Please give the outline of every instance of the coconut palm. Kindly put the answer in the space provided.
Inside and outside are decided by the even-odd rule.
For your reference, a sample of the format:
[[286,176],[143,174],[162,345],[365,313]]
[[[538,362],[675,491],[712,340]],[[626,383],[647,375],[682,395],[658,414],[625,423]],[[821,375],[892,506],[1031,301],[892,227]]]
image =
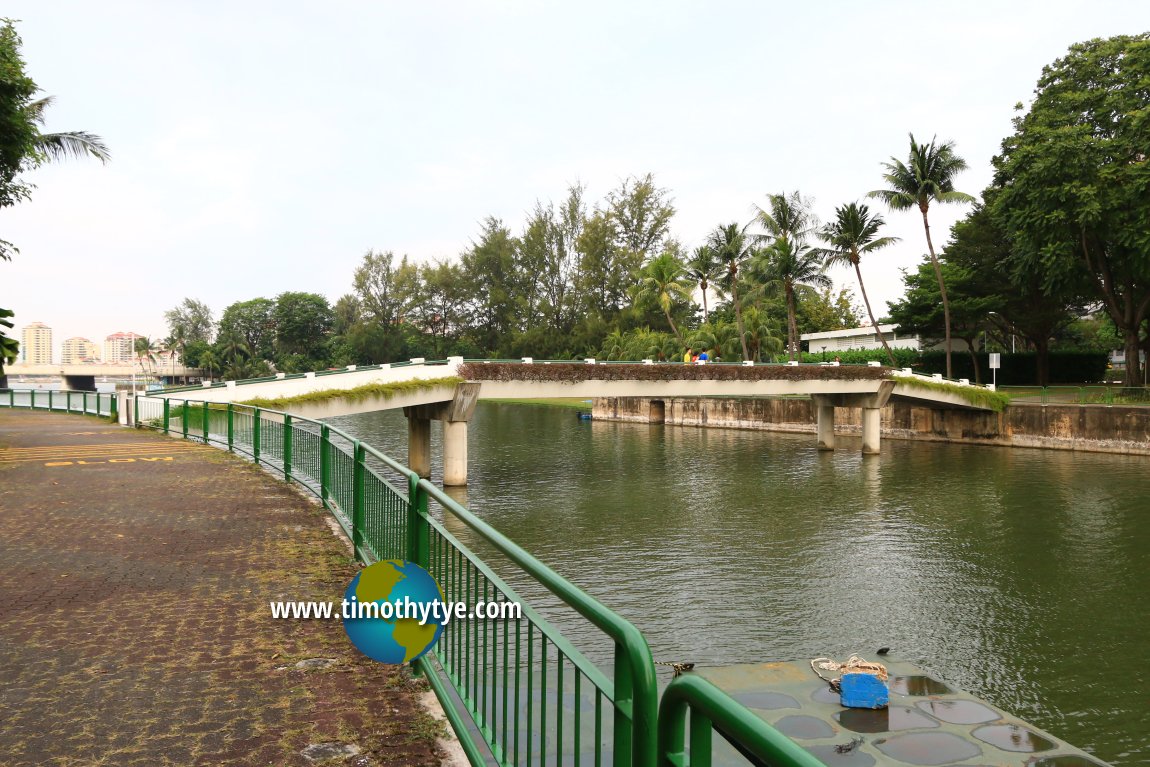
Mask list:
[[796,291],[806,288],[822,289],[831,287],[832,282],[824,272],[825,266],[822,256],[818,251],[803,244],[799,240],[780,237],[769,246],[756,252],[748,269],[763,293],[777,294],[781,292],[785,300],[788,319],[788,351],[790,360],[795,360],[798,354],[799,340],[796,317]]
[[708,321],[708,314],[707,291],[711,283],[719,279],[723,272],[723,267],[713,250],[706,245],[696,249],[692,257],[686,264],[686,273],[698,286],[702,294],[704,317],[704,323]]
[[785,192],[768,196],[768,207],[764,209],[756,205],[754,223],[758,224],[765,230],[765,234],[756,236],[771,242],[780,239],[800,242],[805,242],[818,231],[819,221],[811,210],[812,202],[796,191],[789,195]]
[[853,202],[836,208],[834,221],[827,224],[818,235],[829,247],[815,250],[817,254],[824,259],[827,265],[849,264],[854,268],[864,302],[872,325],[892,365],[896,364],[891,350],[879,328],[866,292],[860,268],[861,256],[888,246],[898,241],[897,237],[877,237],[878,232],[885,223],[880,215],[870,213],[867,206]]
[[731,295],[735,311],[740,344],[743,360],[749,359],[745,335],[741,304],[738,293],[739,272],[749,259],[753,251],[744,227],[740,228],[736,222],[717,227],[707,238],[707,246],[713,250],[718,261],[725,268],[721,283],[724,291]]
[[907,210],[917,207],[921,213],[929,251],[940,291],[943,306],[947,378],[952,377],[951,353],[951,325],[948,299],[941,269],[931,238],[928,213],[931,202],[946,203],[974,202],[973,196],[954,190],[954,177],[968,166],[966,162],[954,153],[954,143],[949,141],[938,145],[936,137],[927,145],[917,143],[910,133],[910,150],[906,164],[894,157],[887,163],[882,163],[887,172],[883,176],[888,188],[869,192],[868,197],[881,199],[893,210]]
[[777,334],[777,326],[768,313],[759,308],[751,306],[746,310],[746,339],[752,355],[751,360],[762,361],[764,352],[770,356],[782,350],[783,341]]
[[682,344],[682,337],[672,318],[670,310],[673,303],[676,299],[691,301],[691,291],[686,282],[686,272],[683,264],[671,251],[665,251],[659,255],[651,259],[639,273],[639,281],[633,290],[633,301],[638,302],[652,299],[663,310],[672,331],[678,341]]
[[[39,133],[35,140],[36,151],[47,161],[56,161],[72,157],[92,156],[105,164],[110,158],[110,152],[100,136],[82,131],[59,133]],[[26,108],[27,116],[37,125],[41,126],[45,124],[44,111],[54,103],[54,97],[48,96],[29,103]]]

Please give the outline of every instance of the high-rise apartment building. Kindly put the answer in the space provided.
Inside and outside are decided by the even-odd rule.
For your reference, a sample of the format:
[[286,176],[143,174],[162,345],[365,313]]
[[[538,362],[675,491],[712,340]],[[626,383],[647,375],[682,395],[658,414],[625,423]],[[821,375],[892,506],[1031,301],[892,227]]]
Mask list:
[[104,344],[104,352],[103,361],[108,364],[123,363],[131,363],[137,356],[134,348],[136,339],[144,337],[132,332],[117,332],[106,337]]
[[88,339],[80,337],[74,337],[63,341],[61,364],[80,364],[99,361],[100,355],[99,347]]
[[35,322],[23,328],[20,350],[20,359],[23,364],[51,364],[53,360],[52,349],[52,329],[41,322]]

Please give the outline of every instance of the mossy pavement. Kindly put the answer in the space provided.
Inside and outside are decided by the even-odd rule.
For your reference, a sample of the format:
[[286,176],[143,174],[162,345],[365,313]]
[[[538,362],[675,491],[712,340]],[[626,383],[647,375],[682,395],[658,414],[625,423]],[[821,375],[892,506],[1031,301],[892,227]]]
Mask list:
[[[416,702],[422,688],[399,669],[372,662],[352,647],[338,621],[272,620],[270,600],[338,600],[356,570],[344,542],[334,536],[321,509],[281,481],[222,451],[81,416],[0,411],[0,696],[0,763],[7,765],[309,765],[301,750],[321,742],[357,746],[359,755],[322,762],[343,765],[430,765],[442,762],[435,740],[441,729]],[[296,662],[325,657],[336,663],[316,670],[296,669]]]

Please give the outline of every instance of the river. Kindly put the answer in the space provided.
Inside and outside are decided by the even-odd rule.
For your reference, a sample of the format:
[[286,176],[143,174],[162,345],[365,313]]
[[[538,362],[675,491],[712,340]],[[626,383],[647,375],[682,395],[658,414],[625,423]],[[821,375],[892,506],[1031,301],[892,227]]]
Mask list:
[[[1119,766],[1150,763],[1150,458],[886,440],[881,457],[860,457],[857,439],[842,438],[837,453],[819,453],[813,436],[578,420],[570,409],[481,402],[469,429],[470,479],[466,505],[539,558],[637,625],[648,638],[656,659],[716,664],[873,654],[880,646]],[[398,411],[334,418],[332,423],[399,459],[406,460],[406,423]],[[433,457],[434,476],[442,476],[439,453]]]

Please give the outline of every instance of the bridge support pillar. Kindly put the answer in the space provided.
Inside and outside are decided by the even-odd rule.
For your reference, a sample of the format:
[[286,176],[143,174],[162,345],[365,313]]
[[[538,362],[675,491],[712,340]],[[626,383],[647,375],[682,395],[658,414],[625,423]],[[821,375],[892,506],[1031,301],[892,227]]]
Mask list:
[[422,478],[430,478],[431,470],[431,438],[430,419],[418,417],[412,413],[408,418],[408,467]]
[[467,421],[450,421],[444,420],[443,425],[444,442],[443,447],[444,471],[443,486],[463,486],[467,484]]
[[833,451],[835,447],[834,418],[835,412],[834,406],[816,399],[817,411],[817,448],[820,450]]
[[881,420],[881,409],[872,407],[863,407],[862,412],[862,453],[865,455],[880,454],[881,430],[880,426]]

